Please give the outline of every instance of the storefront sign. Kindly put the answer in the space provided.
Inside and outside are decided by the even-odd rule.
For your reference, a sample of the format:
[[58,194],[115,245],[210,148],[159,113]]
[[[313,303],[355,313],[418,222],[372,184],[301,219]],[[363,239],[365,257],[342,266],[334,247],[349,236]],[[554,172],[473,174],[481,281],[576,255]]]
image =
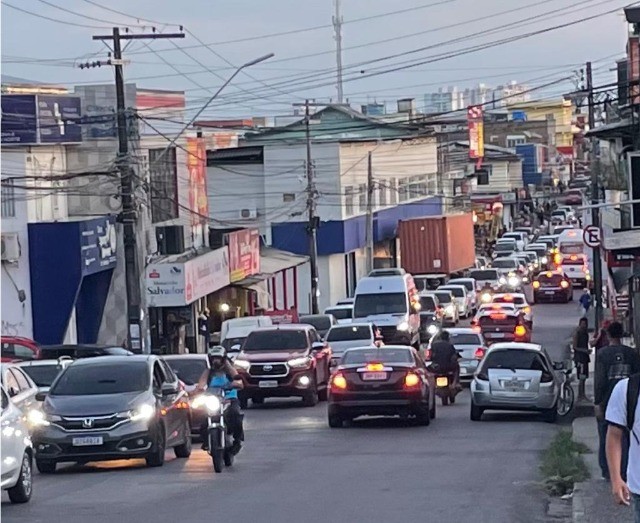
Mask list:
[[236,282],[242,280],[247,277],[260,272],[260,242],[259,231],[256,229],[244,229],[242,230],[228,233],[229,260],[230,282]]
[[191,216],[191,221],[192,225],[197,225],[206,222],[208,218],[208,202],[206,186],[206,148],[202,138],[190,137],[187,140],[187,163],[189,175],[189,204],[192,211]]
[[467,114],[469,138],[469,157],[473,159],[482,159],[484,156],[484,135],[483,112],[482,106],[469,106]]
[[115,217],[109,216],[80,222],[82,271],[83,275],[93,274],[116,266],[116,255],[117,237],[116,232]]
[[224,287],[230,283],[229,278],[228,247],[223,247],[182,263],[162,263],[150,264],[146,270],[146,296],[150,307],[178,307],[188,305],[196,300]]
[[286,310],[279,310],[265,311],[264,315],[271,317],[273,324],[287,324],[298,323],[299,319],[297,309],[293,308]]

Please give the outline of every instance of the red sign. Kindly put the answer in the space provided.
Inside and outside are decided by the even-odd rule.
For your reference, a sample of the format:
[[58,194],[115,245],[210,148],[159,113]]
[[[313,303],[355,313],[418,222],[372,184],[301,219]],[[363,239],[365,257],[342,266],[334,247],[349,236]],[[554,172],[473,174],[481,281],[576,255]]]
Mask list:
[[237,282],[251,275],[256,274],[260,271],[260,242],[259,231],[256,229],[242,229],[228,234],[229,260],[229,264],[230,282]]
[[640,89],[637,84],[630,82],[637,82],[640,78],[640,41],[638,36],[630,36],[628,43],[628,65],[629,63],[628,79],[630,83],[630,103],[634,105],[640,103]]
[[480,104],[476,106],[469,106],[467,111],[469,142],[469,154],[470,158],[479,160],[478,164],[481,164],[481,160],[484,156],[484,135],[483,112],[483,108]]
[[281,310],[265,311],[264,315],[271,317],[273,324],[287,324],[298,323],[299,319],[297,309],[293,308],[286,310]]
[[191,224],[196,225],[204,223],[208,220],[208,202],[206,186],[206,148],[202,138],[187,137],[187,162],[189,177],[189,207],[191,211]]

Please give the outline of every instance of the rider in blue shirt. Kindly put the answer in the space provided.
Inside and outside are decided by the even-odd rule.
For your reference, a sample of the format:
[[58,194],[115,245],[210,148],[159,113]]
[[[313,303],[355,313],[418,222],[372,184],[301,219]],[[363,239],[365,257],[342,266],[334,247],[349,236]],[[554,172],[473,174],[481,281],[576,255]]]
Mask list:
[[[234,439],[232,449],[233,454],[239,452],[244,437],[242,420],[243,416],[241,412],[238,396],[238,389],[243,389],[243,383],[238,373],[228,360],[225,347],[220,346],[213,346],[208,351],[208,356],[210,368],[205,370],[199,381],[198,388],[204,392],[209,388],[225,389],[225,400],[229,400],[229,406],[225,412],[225,421],[231,432]],[[207,420],[200,429],[203,436],[203,450],[207,445]]]

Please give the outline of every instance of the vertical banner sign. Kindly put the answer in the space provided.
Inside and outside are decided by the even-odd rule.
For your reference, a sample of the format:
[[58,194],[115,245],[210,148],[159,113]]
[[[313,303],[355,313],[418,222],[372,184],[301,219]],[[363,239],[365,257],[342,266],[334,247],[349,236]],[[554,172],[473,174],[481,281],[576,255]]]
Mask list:
[[640,86],[636,83],[631,83],[632,82],[638,82],[640,79],[640,37],[636,36],[630,36],[628,43],[628,60],[629,64],[628,73],[628,79],[630,83],[630,100],[631,104],[636,104],[640,103]]
[[191,221],[192,225],[197,225],[206,222],[208,215],[208,202],[206,186],[206,150],[203,138],[187,137],[187,163],[189,175],[189,206],[192,211],[191,216]]
[[467,113],[469,136],[469,154],[470,158],[478,160],[478,166],[482,165],[482,160],[484,156],[484,139],[483,116],[483,111],[482,106],[478,105],[476,106],[469,106]]

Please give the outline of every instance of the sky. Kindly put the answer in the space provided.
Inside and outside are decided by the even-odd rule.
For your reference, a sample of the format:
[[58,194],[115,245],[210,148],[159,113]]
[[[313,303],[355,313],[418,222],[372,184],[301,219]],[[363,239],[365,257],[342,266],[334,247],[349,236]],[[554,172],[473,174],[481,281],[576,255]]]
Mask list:
[[[31,80],[66,85],[113,82],[112,68],[79,69],[80,62],[108,59],[105,44],[92,40],[92,35],[110,33],[113,25],[128,26],[133,33],[150,32],[172,33],[184,28],[185,39],[134,41],[125,49],[125,80],[144,88],[185,90],[192,109],[200,105],[242,64],[270,52],[276,56],[239,74],[206,111],[204,117],[291,114],[291,104],[309,98],[324,101],[335,100],[335,44],[333,26],[334,0],[6,0],[2,0],[2,73]],[[625,55],[626,28],[622,8],[631,0],[402,0],[341,0],[345,98],[354,105],[374,101],[390,103],[399,98],[415,97],[419,109],[425,93],[450,85],[469,87],[482,83],[496,85],[514,80],[535,87],[573,75],[587,61],[593,61],[595,86],[613,81],[615,60]],[[573,89],[570,80],[534,92],[538,97],[558,95]],[[551,28],[614,10],[618,11],[558,29]],[[525,38],[519,37],[539,30],[545,32]],[[31,12],[20,12],[9,5]]]

